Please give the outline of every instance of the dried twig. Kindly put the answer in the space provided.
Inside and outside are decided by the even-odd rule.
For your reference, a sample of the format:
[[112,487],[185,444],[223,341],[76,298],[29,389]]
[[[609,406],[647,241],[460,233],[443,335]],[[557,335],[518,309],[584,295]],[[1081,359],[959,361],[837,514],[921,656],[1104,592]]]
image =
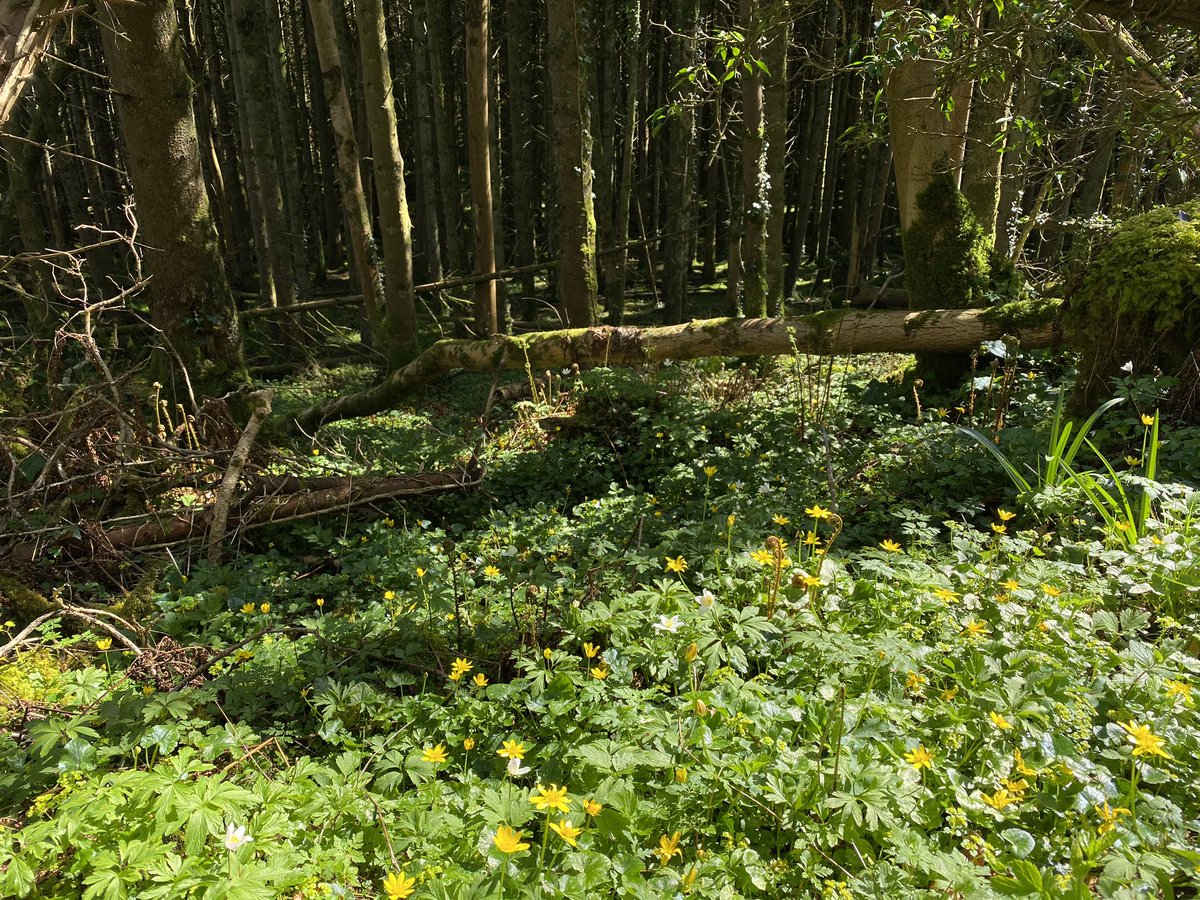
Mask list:
[[220,564],[224,542],[233,495],[242,471],[246,465],[252,445],[266,417],[270,414],[274,390],[266,389],[252,395],[255,405],[249,420],[233,453],[217,493],[212,512],[207,557],[209,564],[215,566]]

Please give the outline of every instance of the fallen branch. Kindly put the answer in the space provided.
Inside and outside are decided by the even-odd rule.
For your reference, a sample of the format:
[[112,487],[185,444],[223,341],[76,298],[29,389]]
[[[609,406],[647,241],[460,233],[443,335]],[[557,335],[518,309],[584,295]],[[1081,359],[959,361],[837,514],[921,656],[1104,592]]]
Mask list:
[[[415,475],[366,479],[336,478],[336,484],[310,489],[279,493],[264,493],[264,487],[252,485],[229,513],[229,521],[243,531],[316,516],[384,499],[426,495],[476,486],[482,482],[482,471],[473,463],[459,472],[432,472]],[[116,526],[97,523],[95,528],[81,528],[85,535],[76,541],[83,552],[143,551],[198,540],[208,534],[213,522],[214,505],[193,510],[178,511],[151,517],[140,517],[136,522]],[[57,535],[39,535],[38,539],[18,543],[7,549],[12,562],[29,563],[50,549],[67,543],[70,532],[65,530]]]
[[1025,348],[1044,348],[1054,345],[1056,304],[1048,304],[1035,315],[1003,306],[987,310],[871,311],[834,310],[805,316],[761,319],[710,319],[658,328],[600,327],[541,332],[518,336],[497,335],[485,340],[441,340],[376,386],[309,407],[297,415],[292,427],[309,433],[327,422],[379,413],[394,406],[408,393],[458,369],[488,374],[502,369],[543,371],[577,364],[581,367],[623,366],[718,356],[741,357],[795,353],[842,354],[878,352],[969,352],[985,341],[1014,336]]
[[235,448],[216,494],[212,510],[212,522],[209,531],[207,558],[209,564],[215,566],[220,564],[231,504],[238,481],[247,462],[251,448],[264,421],[270,413],[274,390],[267,389],[253,393],[254,408],[245,428]]

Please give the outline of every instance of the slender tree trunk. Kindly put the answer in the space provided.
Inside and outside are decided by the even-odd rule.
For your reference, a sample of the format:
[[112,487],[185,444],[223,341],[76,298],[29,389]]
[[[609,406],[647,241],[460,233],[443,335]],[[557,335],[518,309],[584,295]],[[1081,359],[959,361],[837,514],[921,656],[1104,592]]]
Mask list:
[[370,334],[378,335],[380,330],[382,286],[368,206],[361,177],[360,157],[338,40],[331,0],[311,0],[309,5],[326,98],[330,111],[338,168],[339,184],[349,226],[355,268],[363,299],[364,316]]
[[584,62],[586,12],[576,0],[546,0],[549,37],[549,65],[551,80],[551,106],[556,147],[554,153],[559,215],[558,225],[559,249],[558,290],[566,323],[572,327],[588,326],[594,322],[597,297],[597,283],[590,141]]
[[423,4],[417,0],[413,3],[412,36],[413,82],[410,95],[413,99],[416,120],[415,127],[417,146],[417,189],[421,212],[420,221],[421,238],[419,255],[423,262],[426,282],[441,282],[443,278],[438,201],[439,192],[433,116],[431,108],[427,43]]
[[453,109],[448,100],[448,92],[444,76],[444,39],[446,35],[443,28],[442,0],[424,0],[428,59],[431,82],[431,93],[439,173],[437,183],[441,191],[441,210],[443,218],[442,236],[445,249],[444,262],[450,273],[459,274],[465,270],[463,242],[462,211],[463,207]]
[[608,276],[605,281],[606,304],[611,324],[623,325],[628,267],[628,253],[625,247],[629,240],[630,212],[636,149],[635,145],[638,123],[638,104],[640,75],[642,66],[641,0],[626,0],[624,38],[625,92],[622,131],[621,164],[619,181],[615,190],[614,245]]
[[784,294],[784,225],[786,209],[786,146],[788,126],[788,49],[791,13],[790,0],[781,0],[773,13],[764,48],[764,59],[768,72],[764,95],[765,136],[767,144],[765,160],[767,187],[766,255],[765,260],[767,297],[773,311],[782,312],[786,298]]
[[[680,91],[674,98],[679,107],[668,122],[668,145],[665,175],[668,207],[664,245],[664,284],[663,293],[667,322],[681,322],[685,319],[689,276],[691,268],[690,250],[692,243],[689,231],[693,215],[694,199],[695,137],[695,113],[692,107],[690,82],[682,80]],[[678,72],[696,63],[698,36],[698,0],[675,0],[673,7],[673,34],[668,77],[674,78]]]
[[763,11],[757,8],[757,0],[741,0],[741,15],[747,38],[747,52],[753,61],[749,71],[741,74],[743,117],[742,163],[743,215],[743,234],[741,244],[741,260],[744,303],[747,315],[764,318],[768,313],[768,301],[765,259],[765,238],[769,199],[766,191],[764,161],[763,72],[756,63],[762,60]]
[[279,139],[276,133],[275,113],[271,103],[271,73],[266,4],[269,0],[230,0],[233,11],[239,60],[246,89],[243,98],[260,199],[266,224],[269,257],[277,302],[287,306],[294,303],[297,297],[294,258],[290,245],[289,228],[280,176]]
[[170,0],[146,0],[140,3],[109,7],[110,18],[102,32],[112,89],[115,93],[128,171],[134,192],[150,292],[152,321],[188,370],[193,388],[201,393],[215,395],[247,381],[236,309],[226,278],[201,169],[189,81],[181,52],[175,6]]
[[[466,11],[466,84],[468,149],[475,242],[475,274],[484,274],[496,271],[491,171],[491,138],[489,116],[490,87],[489,80],[489,0],[468,0]],[[485,337],[498,332],[496,281],[489,280],[476,286],[474,315],[476,336]]]
[[[513,221],[513,264],[518,267],[533,265],[536,257],[536,226],[538,201],[535,144],[534,112],[530,84],[537,75],[532,46],[533,25],[525,2],[507,3],[505,44],[507,60],[507,92],[509,104],[509,126],[511,185],[510,193]],[[535,274],[529,271],[522,279],[523,318],[533,320],[537,313]]]
[[337,153],[331,123],[332,119],[323,85],[323,78],[312,21],[311,5],[305,0],[302,7],[309,13],[304,18],[309,80],[311,85],[312,118],[318,175],[317,183],[320,187],[322,218],[326,265],[330,270],[338,270],[347,262],[344,241],[344,205],[339,200]]
[[413,359],[419,351],[413,284],[412,249],[412,228],[405,190],[404,163],[399,146],[392,77],[386,48],[388,44],[382,0],[355,0],[364,96],[373,152],[372,158],[379,208],[384,260],[384,348],[391,371]]

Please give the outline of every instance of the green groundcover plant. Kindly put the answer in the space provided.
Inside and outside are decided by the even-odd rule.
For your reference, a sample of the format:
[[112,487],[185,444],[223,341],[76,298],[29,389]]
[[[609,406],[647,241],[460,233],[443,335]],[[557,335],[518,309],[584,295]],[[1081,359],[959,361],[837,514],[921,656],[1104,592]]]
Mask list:
[[[1150,497],[1135,537],[1116,529],[1085,500],[1055,507],[1017,502],[999,462],[959,436],[955,424],[986,428],[991,416],[966,396],[928,407],[860,370],[816,374],[800,359],[760,372],[709,365],[636,376],[602,371],[564,378],[562,388],[518,409],[495,433],[486,492],[278,534],[231,565],[168,575],[150,626],[212,657],[210,678],[189,687],[194,658],[180,665],[166,649],[135,656],[103,635],[46,630],[38,644],[0,670],[0,895],[37,898],[600,897],[1184,897],[1200,888],[1200,725],[1195,704],[1199,497],[1171,472],[1196,437],[1154,421],[1158,481],[1146,479],[1142,462],[1103,470]],[[423,414],[412,411],[330,431],[309,465],[354,469],[353,445],[396,459],[433,452]],[[1032,368],[1015,382],[1028,394],[999,433],[1007,460],[1042,446],[1056,387]],[[1117,459],[1146,451],[1147,432],[1137,411],[1113,410],[1092,443]]]

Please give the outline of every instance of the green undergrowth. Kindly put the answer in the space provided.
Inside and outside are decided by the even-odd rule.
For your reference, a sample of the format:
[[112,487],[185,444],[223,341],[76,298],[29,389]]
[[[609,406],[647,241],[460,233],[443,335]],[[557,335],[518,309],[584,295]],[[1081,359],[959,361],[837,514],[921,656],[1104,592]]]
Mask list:
[[221,567],[173,567],[155,597],[154,632],[222,654],[204,686],[175,689],[185,674],[166,657],[135,659],[100,635],[46,633],[44,646],[69,648],[6,704],[0,741],[0,895],[44,898],[317,897],[1177,897],[1196,893],[1200,725],[1196,711],[1200,499],[1194,492],[1197,431],[1164,423],[1153,484],[1141,476],[1154,384],[1123,383],[1128,402],[1106,414],[1094,438],[1130,491],[1153,495],[1145,536],[1131,546],[1077,495],[1015,497],[1002,468],[954,426],[996,433],[1009,460],[1037,469],[1062,361],[979,361],[971,390],[927,398],[889,378],[897,357],[833,363],[804,358],[731,366],[717,361],[639,371],[554,372],[531,399],[493,410],[482,442],[478,420],[491,379],[462,378],[409,409],[324,429],[292,459],[315,473],[390,473],[451,466],[481,445],[488,476],[481,488],[264,531],[241,557]]

